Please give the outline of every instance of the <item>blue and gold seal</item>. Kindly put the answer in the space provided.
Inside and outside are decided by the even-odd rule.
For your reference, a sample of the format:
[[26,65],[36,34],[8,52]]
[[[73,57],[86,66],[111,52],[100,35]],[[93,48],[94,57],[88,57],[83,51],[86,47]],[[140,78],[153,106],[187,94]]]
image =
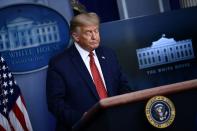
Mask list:
[[156,96],[152,98],[147,102],[145,111],[146,115],[147,118],[150,124],[157,128],[165,128],[169,126],[173,123],[175,116],[175,109],[174,105],[171,100],[163,96]]

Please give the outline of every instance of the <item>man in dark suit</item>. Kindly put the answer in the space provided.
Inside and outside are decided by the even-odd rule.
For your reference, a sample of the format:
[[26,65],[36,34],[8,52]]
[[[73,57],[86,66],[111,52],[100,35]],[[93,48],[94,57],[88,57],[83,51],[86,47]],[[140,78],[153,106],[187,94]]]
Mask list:
[[56,130],[61,131],[67,131],[71,130],[72,126],[83,116],[85,112],[101,99],[132,91],[128,86],[128,82],[126,78],[121,71],[121,69],[116,57],[113,51],[105,47],[100,46],[99,23],[99,17],[94,13],[83,13],[76,16],[71,20],[70,27],[70,31],[72,36],[74,40],[74,44],[72,45],[62,53],[52,59],[49,64],[47,76],[47,96],[48,108],[54,115],[57,119],[57,125]]

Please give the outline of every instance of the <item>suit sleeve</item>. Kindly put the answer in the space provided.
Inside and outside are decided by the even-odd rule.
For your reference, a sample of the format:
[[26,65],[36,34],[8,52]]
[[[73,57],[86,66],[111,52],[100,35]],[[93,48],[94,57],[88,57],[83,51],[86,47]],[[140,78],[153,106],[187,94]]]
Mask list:
[[80,115],[77,111],[73,110],[66,101],[66,85],[61,75],[61,72],[58,72],[58,68],[57,70],[52,64],[49,64],[48,72],[47,73],[46,88],[47,102],[49,111],[53,113],[57,119],[59,121],[68,127],[71,127],[76,121],[80,119],[81,116]]

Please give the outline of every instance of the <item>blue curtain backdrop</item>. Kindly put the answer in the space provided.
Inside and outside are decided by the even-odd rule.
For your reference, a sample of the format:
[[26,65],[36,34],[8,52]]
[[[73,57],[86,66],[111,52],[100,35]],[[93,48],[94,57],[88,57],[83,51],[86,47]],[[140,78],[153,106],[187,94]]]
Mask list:
[[170,5],[172,10],[180,9],[180,5],[179,0],[170,0]]
[[90,0],[92,1],[88,0],[79,0],[79,2],[85,6],[88,12],[96,12],[99,16],[101,20],[101,23],[110,21],[119,20],[119,16],[117,4],[116,0]]

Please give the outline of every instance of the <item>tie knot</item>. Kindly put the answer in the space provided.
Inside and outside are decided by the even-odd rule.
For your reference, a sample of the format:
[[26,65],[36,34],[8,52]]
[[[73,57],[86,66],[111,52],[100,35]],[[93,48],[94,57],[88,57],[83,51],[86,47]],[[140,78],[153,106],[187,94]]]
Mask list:
[[93,57],[94,55],[95,54],[91,51],[89,54],[89,57]]

